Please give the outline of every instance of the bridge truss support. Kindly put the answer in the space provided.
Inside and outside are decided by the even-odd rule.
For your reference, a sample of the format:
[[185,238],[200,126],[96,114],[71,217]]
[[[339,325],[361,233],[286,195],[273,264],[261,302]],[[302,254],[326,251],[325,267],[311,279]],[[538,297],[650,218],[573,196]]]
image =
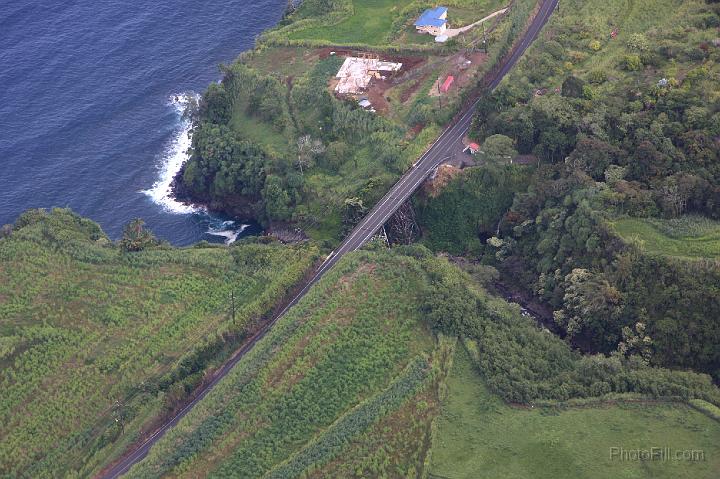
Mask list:
[[396,212],[392,215],[385,225],[387,232],[389,243],[394,244],[399,244],[408,245],[418,240],[421,234],[420,228],[417,221],[415,212],[410,199],[400,206]]

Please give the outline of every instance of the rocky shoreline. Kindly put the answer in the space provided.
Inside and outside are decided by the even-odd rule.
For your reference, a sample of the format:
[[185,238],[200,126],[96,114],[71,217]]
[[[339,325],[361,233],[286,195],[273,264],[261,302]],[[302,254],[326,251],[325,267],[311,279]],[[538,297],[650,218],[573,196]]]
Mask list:
[[225,201],[221,203],[207,198],[199,198],[192,194],[185,186],[182,180],[185,166],[183,165],[171,182],[170,188],[173,199],[185,205],[196,207],[201,207],[209,213],[221,214],[227,216],[235,221],[243,223],[252,222],[260,224],[263,229],[262,235],[272,237],[283,243],[290,244],[302,243],[310,240],[309,236],[300,228],[290,223],[271,223],[266,225],[258,220],[253,203],[247,198],[239,195],[232,197],[230,202]]

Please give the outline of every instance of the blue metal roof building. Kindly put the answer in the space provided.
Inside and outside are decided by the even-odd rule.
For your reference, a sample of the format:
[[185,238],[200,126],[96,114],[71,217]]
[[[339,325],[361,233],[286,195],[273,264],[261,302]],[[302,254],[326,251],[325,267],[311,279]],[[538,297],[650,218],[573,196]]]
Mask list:
[[446,17],[448,9],[447,7],[437,7],[435,8],[426,10],[418,19],[415,23],[415,27],[440,27],[444,26],[447,22]]

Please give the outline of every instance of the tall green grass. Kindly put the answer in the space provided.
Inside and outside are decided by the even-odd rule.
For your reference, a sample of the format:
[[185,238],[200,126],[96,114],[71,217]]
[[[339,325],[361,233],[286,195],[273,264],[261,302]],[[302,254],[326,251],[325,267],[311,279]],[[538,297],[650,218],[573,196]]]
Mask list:
[[[159,248],[132,254],[123,253],[109,241],[97,225],[65,210],[24,214],[11,237],[0,240],[0,443],[0,475],[11,477],[62,477],[78,471],[85,476],[135,436],[149,419],[167,411],[203,380],[203,369],[209,366],[261,316],[300,279],[315,255],[313,248],[292,248],[279,245],[249,244],[231,247]],[[237,315],[232,321],[229,302],[231,291],[235,294]]]
[[701,217],[689,216],[670,220],[628,218],[617,220],[612,223],[615,230],[624,240],[636,242],[645,252],[675,257],[696,259],[705,258],[715,259],[720,258],[720,223]]
[[188,477],[227,477],[242,471],[243,477],[261,477],[268,473],[285,478],[296,477],[337,457],[352,438],[359,435],[414,394],[430,375],[428,360],[435,346],[434,340],[421,321],[416,301],[423,278],[418,267],[404,258],[363,253],[343,260],[268,333],[223,381],[153,448],[147,458],[130,471],[129,477],[154,477],[165,474],[182,474]]
[[[430,478],[461,479],[496,479],[524,477],[558,479],[625,477],[632,478],[710,479],[716,477],[720,462],[720,423],[685,405],[678,403],[621,402],[565,409],[516,407],[506,405],[488,390],[464,349],[458,346],[451,373],[447,381],[448,397],[439,420],[431,455]],[[620,461],[609,456],[613,446],[629,450],[669,447],[674,450],[702,450],[705,461]]]

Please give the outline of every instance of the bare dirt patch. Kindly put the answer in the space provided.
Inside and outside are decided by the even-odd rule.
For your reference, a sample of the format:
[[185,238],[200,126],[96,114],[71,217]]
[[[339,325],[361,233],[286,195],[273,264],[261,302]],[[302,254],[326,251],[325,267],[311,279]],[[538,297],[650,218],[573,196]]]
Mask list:
[[[429,92],[430,96],[451,96],[468,87],[473,87],[477,82],[477,74],[480,67],[487,59],[487,55],[482,52],[474,52],[470,53],[462,52],[447,58],[445,62],[446,66]],[[440,85],[449,76],[454,76],[454,82],[446,93],[440,91]]]
[[[390,109],[390,99],[386,93],[389,89],[417,76],[413,73],[424,65],[427,61],[426,57],[378,54],[370,52],[352,49],[334,49],[329,47],[316,50],[318,58],[323,59],[333,55],[341,57],[365,57],[370,56],[385,62],[401,63],[402,67],[398,72],[378,78],[373,79],[366,91],[356,94],[346,96],[345,98],[355,100],[365,97],[372,103],[372,107],[380,114],[387,114]],[[333,94],[338,81],[334,78],[330,78],[328,85]]]
[[437,174],[433,179],[426,181],[423,186],[423,190],[429,197],[437,197],[444,187],[454,178],[461,173],[461,169],[451,165],[444,164],[439,167]]

